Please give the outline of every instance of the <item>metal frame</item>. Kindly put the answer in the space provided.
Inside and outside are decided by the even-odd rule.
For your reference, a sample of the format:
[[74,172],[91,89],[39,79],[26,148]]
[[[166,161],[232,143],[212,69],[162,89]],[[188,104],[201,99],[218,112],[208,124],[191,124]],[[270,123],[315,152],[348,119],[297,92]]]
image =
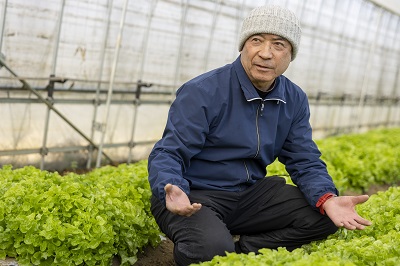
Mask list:
[[[68,119],[57,109],[54,107],[52,102],[47,99],[46,99],[39,93],[35,90],[23,79],[19,78],[17,74],[11,69],[9,68],[2,58],[0,58],[0,65],[4,67],[15,77],[23,84],[23,88],[24,88],[36,95],[40,102],[44,103],[48,108],[54,112],[63,120],[70,126],[80,135],[87,141],[92,145],[97,148],[97,145],[88,137],[81,131]],[[110,161],[108,162],[113,163],[113,161],[108,155],[103,152],[100,152]],[[43,154],[43,147],[40,149],[40,153]],[[49,150],[45,147],[46,151],[48,151]],[[42,168],[42,163],[41,165],[41,170]],[[45,128],[48,129],[48,127]]]
[[[149,104],[170,105],[175,96],[175,90],[180,86],[182,70],[181,65],[187,30],[188,12],[190,8],[199,8],[188,0],[181,0],[169,1],[180,5],[179,32],[179,44],[174,48],[176,56],[173,65],[175,69],[172,84],[159,84],[142,82],[149,52],[149,35],[151,31],[155,11],[161,0],[152,0],[149,4],[145,33],[141,45],[141,53],[137,81],[125,83],[115,80],[115,74],[119,61],[119,51],[125,24],[125,17],[129,9],[128,0],[124,0],[122,8],[113,6],[113,0],[108,0],[105,14],[107,18],[104,25],[104,36],[99,60],[100,68],[96,80],[76,79],[74,81],[81,81],[92,84],[87,87],[75,88],[71,90],[60,89],[55,85],[73,79],[57,77],[58,54],[66,0],[61,1],[54,42],[52,58],[52,69],[49,77],[43,77],[31,78],[18,76],[13,70],[8,67],[5,58],[0,58],[0,65],[6,68],[13,75],[12,79],[19,80],[22,84],[22,88],[9,86],[0,86],[0,92],[6,92],[13,95],[9,97],[0,98],[0,103],[8,103],[45,104],[47,108],[43,133],[43,141],[40,148],[7,150],[0,151],[0,156],[31,154],[40,154],[41,158],[40,167],[44,170],[46,154],[53,152],[63,152],[88,151],[87,168],[91,168],[94,151],[98,150],[95,166],[100,167],[104,157],[110,164],[115,162],[102,150],[123,147],[128,147],[127,163],[131,163],[133,156],[133,148],[139,145],[148,145],[153,143],[157,140],[141,141],[135,141],[135,132],[137,128],[138,112],[141,105]],[[357,49],[362,49],[365,53],[367,63],[356,73],[363,77],[360,95],[356,95],[345,92],[334,94],[323,94],[318,87],[314,93],[309,95],[310,106],[318,111],[320,107],[328,108],[325,117],[312,116],[312,124],[316,124],[314,131],[325,131],[327,135],[349,132],[356,132],[365,127],[388,126],[400,126],[400,97],[389,98],[386,96],[370,98],[368,94],[369,73],[373,62],[372,55],[377,44],[377,37],[374,41],[366,44],[358,44]],[[109,121],[109,110],[111,105],[128,105],[133,106],[133,110],[130,131],[130,138],[127,142],[113,143],[106,143],[105,138],[107,125]],[[226,16],[224,6],[236,8],[236,14],[227,14],[237,20],[236,28],[239,33],[240,22],[245,12],[253,8],[243,0],[238,0],[236,4],[229,1],[211,1],[207,1],[214,4],[214,8],[209,8],[212,13],[212,25],[209,29],[209,38],[204,51],[206,55],[201,63],[203,70],[207,70],[210,64],[209,54],[215,41],[215,34],[217,22],[222,16]],[[48,147],[47,141],[52,112],[59,116],[87,141],[89,145],[67,145],[63,147]],[[93,106],[93,116],[90,136],[87,136],[61,113],[55,106],[59,104],[73,104]],[[112,12],[116,8],[122,11],[119,23],[118,36],[115,44],[111,75],[108,80],[103,81],[105,58],[105,53],[110,34],[110,28]],[[374,34],[378,37],[379,31],[382,27],[382,17],[385,13],[384,9],[366,0],[361,0],[360,11],[357,15],[357,23],[361,22],[361,12],[370,9],[368,15],[369,27],[375,30]],[[362,115],[365,110],[377,113],[378,109],[387,112],[386,116],[378,122],[362,122]],[[336,45],[343,48],[346,43],[341,34],[333,38],[324,40],[329,42],[324,49],[325,54],[329,53],[331,46]],[[339,124],[343,115],[343,109],[349,107],[354,113],[354,122],[351,126]],[[8,1],[4,0],[3,19],[1,27],[0,49],[3,45],[3,39],[8,5]],[[395,80],[392,91],[394,96],[398,91],[400,76],[400,56],[390,54],[399,58]],[[34,88],[29,84],[29,80],[47,80],[49,85],[45,88],[39,87]],[[38,98],[18,98],[12,92],[27,91],[33,94]],[[300,7],[301,11],[300,19],[311,5],[310,1],[303,1]],[[101,122],[97,122],[99,105],[105,106],[106,110]],[[317,25],[322,18],[323,2],[318,6]],[[396,31],[400,31],[400,19],[395,15],[391,15],[390,22],[397,20]],[[57,99],[53,97],[53,93],[68,94],[69,98]],[[95,144],[93,140],[97,131],[101,133],[101,143]],[[125,94],[124,99],[116,100],[111,95]],[[399,33],[392,41],[392,47],[400,41]],[[343,59],[350,54],[348,46],[341,55]],[[311,55],[309,61],[309,69],[314,63],[316,56]],[[318,73],[322,81],[325,67],[324,64]],[[136,90],[115,89],[116,85],[128,87]],[[389,58],[389,52],[383,49],[381,53],[384,58]],[[340,74],[340,67],[337,63],[332,72]],[[341,80],[348,82],[351,78],[345,73]],[[162,96],[158,99],[145,99],[151,95]],[[323,125],[317,125],[320,119],[330,122]],[[316,38],[311,38],[311,49],[315,46]],[[313,73],[309,70],[308,74],[309,80],[313,79]],[[91,96],[91,99],[83,99],[77,95]],[[99,97],[103,94],[108,94],[105,101]],[[336,0],[334,4],[336,9],[340,3]],[[237,49],[235,45],[233,56],[237,55]],[[107,90],[101,89],[105,84],[109,86]],[[0,77],[0,81],[11,78],[5,77]],[[142,89],[151,86],[151,91]],[[286,0],[284,5],[289,5],[290,1]],[[270,3],[274,0],[266,0],[265,3]],[[375,15],[378,20],[371,20]],[[382,67],[381,74],[386,70]],[[306,25],[309,29],[313,25]],[[347,1],[347,6],[352,5]]]

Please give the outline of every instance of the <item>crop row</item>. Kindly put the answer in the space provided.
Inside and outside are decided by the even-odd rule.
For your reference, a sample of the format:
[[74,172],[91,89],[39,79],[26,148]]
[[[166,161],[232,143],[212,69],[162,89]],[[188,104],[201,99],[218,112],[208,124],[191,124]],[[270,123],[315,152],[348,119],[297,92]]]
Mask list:
[[[122,265],[131,265],[136,262],[138,253],[147,245],[157,246],[160,242],[160,232],[150,212],[150,202],[151,192],[147,178],[147,160],[133,164],[101,167],[83,175],[72,173],[62,176],[56,172],[42,171],[30,166],[14,170],[9,164],[0,168],[0,258],[13,257],[22,265],[108,265],[116,254],[121,257]],[[373,183],[395,183],[399,181],[400,161],[400,129],[370,131],[364,134],[335,137],[322,140],[318,143],[329,170],[340,190],[352,189],[361,192]],[[374,205],[378,197],[372,198],[364,205],[360,206],[362,212],[374,222],[373,226],[364,231],[366,235],[359,236],[345,230],[340,231],[324,242],[316,243],[290,253],[283,249],[277,251],[263,250],[267,257],[291,257],[298,253],[313,260],[315,251],[329,245],[340,247],[340,244],[328,241],[342,241],[347,244],[349,239],[361,239],[369,247],[371,243],[389,245],[386,240],[390,238],[399,246],[399,228],[393,225],[400,224],[398,209],[392,208],[395,204],[399,205],[399,192],[393,188],[389,194],[395,195]],[[241,265],[239,261],[245,259],[248,266],[252,257],[259,259],[261,255],[241,255],[229,254],[230,261],[223,265]],[[375,230],[384,228],[379,221],[391,220],[391,230],[378,240]],[[283,166],[277,163],[267,168],[270,174],[286,174]],[[339,248],[336,253],[332,249],[330,252],[342,258],[344,254]],[[383,204],[388,209],[374,209]],[[209,265],[219,264],[218,258]],[[397,217],[395,223],[390,219]],[[356,246],[362,243],[352,243]]]
[[[331,175],[339,191],[351,191],[363,193],[372,185],[379,184],[386,184],[391,185],[400,183],[400,128],[393,128],[391,129],[384,129],[372,130],[366,133],[358,134],[350,134],[327,138],[316,141],[322,153],[321,157],[327,165],[329,174]],[[283,165],[276,160],[274,163],[267,167],[268,175],[276,175],[289,176]],[[286,179],[290,182],[289,178]]]
[[366,203],[357,206],[357,210],[362,216],[373,221],[372,225],[361,231],[351,231],[342,229],[330,236],[326,240],[316,241],[290,252],[283,248],[278,248],[278,250],[264,249],[260,250],[260,254],[251,253],[245,254],[228,253],[227,256],[216,256],[211,261],[197,264],[203,266],[212,266],[216,265],[227,266],[238,266],[242,265],[251,266],[261,266],[265,265],[276,266],[280,265],[295,266],[307,266],[311,265],[316,266],[356,266],[379,265],[392,266],[399,265],[400,251],[400,187],[392,187],[385,191],[372,195]]
[[0,171],[0,258],[12,257],[17,259],[19,265],[109,265],[113,257],[118,254],[121,258],[123,265],[133,265],[137,259],[137,253],[146,245],[156,246],[160,241],[160,232],[156,223],[150,212],[150,201],[151,191],[147,180],[146,161],[131,165],[121,165],[117,167],[106,166],[95,170],[85,175],[79,175],[72,173],[64,176],[30,167],[12,170],[11,166],[4,166]]

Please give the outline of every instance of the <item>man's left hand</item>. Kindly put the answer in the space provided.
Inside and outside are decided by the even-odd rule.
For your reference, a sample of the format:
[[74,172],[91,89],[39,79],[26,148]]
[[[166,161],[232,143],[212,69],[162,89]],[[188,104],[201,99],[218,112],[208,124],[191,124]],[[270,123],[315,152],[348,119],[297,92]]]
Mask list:
[[357,229],[361,230],[368,226],[372,224],[370,221],[365,219],[358,215],[355,209],[355,205],[363,203],[367,201],[369,197],[368,195],[362,195],[360,196],[343,196],[333,197],[329,199],[324,203],[323,207],[325,212],[335,225],[339,227],[345,227],[346,229],[353,230]]

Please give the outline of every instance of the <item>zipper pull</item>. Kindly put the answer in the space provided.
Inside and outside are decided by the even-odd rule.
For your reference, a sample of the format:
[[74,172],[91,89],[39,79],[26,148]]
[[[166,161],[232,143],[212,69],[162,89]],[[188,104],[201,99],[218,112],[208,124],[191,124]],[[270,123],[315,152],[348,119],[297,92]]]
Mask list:
[[261,102],[260,112],[260,116],[263,116],[264,105],[264,101]]

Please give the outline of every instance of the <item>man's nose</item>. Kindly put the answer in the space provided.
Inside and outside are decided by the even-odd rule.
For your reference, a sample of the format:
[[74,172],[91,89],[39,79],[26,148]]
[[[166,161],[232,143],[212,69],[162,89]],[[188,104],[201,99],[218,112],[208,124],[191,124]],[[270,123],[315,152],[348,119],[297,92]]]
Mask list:
[[266,44],[260,49],[259,54],[259,56],[263,58],[271,58],[273,55],[273,49],[271,44]]

